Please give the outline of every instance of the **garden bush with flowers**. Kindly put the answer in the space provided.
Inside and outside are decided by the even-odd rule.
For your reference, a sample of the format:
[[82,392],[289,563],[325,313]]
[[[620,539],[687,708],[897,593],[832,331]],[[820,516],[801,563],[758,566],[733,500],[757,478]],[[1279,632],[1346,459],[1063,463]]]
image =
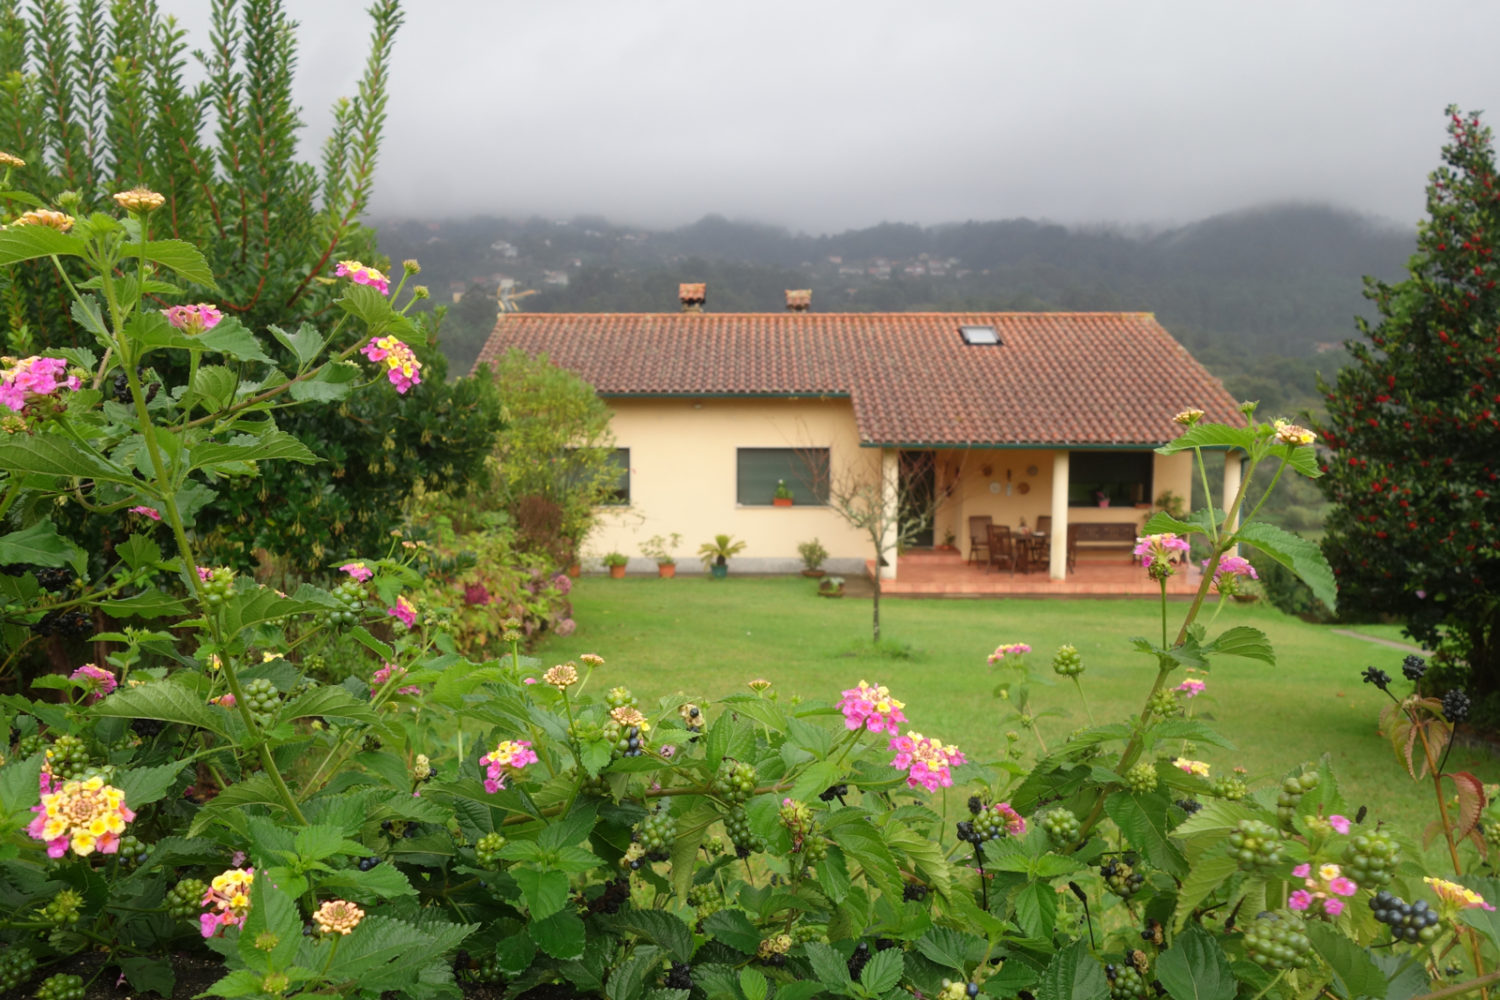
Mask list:
[[[1131,644],[1142,656],[1143,706],[1124,720],[1106,715],[1053,747],[1040,741],[1037,654],[1019,637],[991,654],[1012,748],[1001,760],[971,760],[960,733],[932,733],[877,676],[804,699],[757,680],[748,691],[641,702],[598,654],[546,667],[522,656],[523,618],[504,617],[494,658],[473,660],[474,642],[419,589],[441,551],[402,535],[383,553],[349,553],[332,590],[303,585],[288,595],[200,558],[193,520],[219,482],[257,477],[268,463],[318,460],[275,424],[283,404],[359,391],[405,392],[421,378],[398,284],[351,260],[327,331],[253,330],[210,304],[160,310],[142,298],[214,281],[191,244],[151,237],[155,194],[121,193],[123,216],[28,213],[0,234],[0,264],[76,258],[97,272],[72,292],[94,345],[6,362],[1,561],[23,570],[0,578],[9,622],[63,622],[88,635],[96,612],[117,625],[91,637],[104,656],[0,700],[5,749],[0,771],[0,988],[65,1000],[118,978],[135,991],[172,992],[175,955],[199,950],[223,960],[210,996],[455,996],[482,986],[507,996],[600,996],[618,1000],[964,997],[1100,998],[1423,997],[1495,982],[1498,881],[1489,877],[1487,792],[1472,776],[1443,771],[1464,696],[1409,696],[1373,667],[1366,678],[1393,696],[1385,726],[1405,770],[1432,783],[1445,867],[1427,871],[1417,839],[1344,802],[1327,761],[1290,762],[1286,773],[1247,776],[1197,758],[1223,742],[1190,710],[1224,657],[1275,663],[1264,634],[1215,620],[1250,568],[1231,550],[1244,542],[1289,567],[1332,607],[1333,580],[1316,547],[1258,521],[1245,493],[1181,519],[1155,514],[1137,550],[1144,571],[1164,585],[1191,536],[1211,551],[1197,596],[1175,628],[1166,601]],[[1247,405],[1245,426],[1214,425],[1185,410],[1182,436],[1163,452],[1234,447],[1293,475],[1317,475],[1307,430],[1258,420]],[[89,571],[50,519],[59,503],[80,503],[119,520],[107,567],[60,600],[42,584],[50,570]],[[145,359],[175,353],[184,378],[155,392],[136,375]],[[1086,698],[1087,663],[1075,648],[1052,652],[1049,669]],[[262,347],[269,335],[299,360],[281,369]]]

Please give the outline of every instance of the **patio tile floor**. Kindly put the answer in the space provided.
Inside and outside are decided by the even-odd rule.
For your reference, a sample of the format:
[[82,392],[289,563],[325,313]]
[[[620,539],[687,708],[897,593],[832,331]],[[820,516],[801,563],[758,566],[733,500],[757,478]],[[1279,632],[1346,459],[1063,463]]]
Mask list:
[[[1073,596],[1157,596],[1159,587],[1149,579],[1140,564],[1115,555],[1091,559],[1080,556],[1074,571],[1068,573],[1066,580],[1052,580],[1047,572],[1013,573],[969,564],[961,553],[913,550],[898,557],[897,579],[884,581],[882,595],[900,597]],[[1170,596],[1192,596],[1202,580],[1201,570],[1195,567],[1180,571],[1168,580],[1167,591]],[[874,561],[867,561],[867,572],[874,573]]]

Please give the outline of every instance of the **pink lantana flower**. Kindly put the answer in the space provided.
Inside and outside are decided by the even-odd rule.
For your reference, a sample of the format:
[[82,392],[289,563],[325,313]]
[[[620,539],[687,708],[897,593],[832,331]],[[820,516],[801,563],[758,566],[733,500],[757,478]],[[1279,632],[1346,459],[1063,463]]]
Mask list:
[[154,508],[142,505],[132,507],[128,509],[130,513],[138,514],[159,522],[162,518],[160,512]]
[[843,691],[843,696],[837,706],[843,712],[848,730],[864,728],[872,732],[886,732],[894,736],[899,734],[899,724],[908,721],[903,713],[904,703],[893,698],[886,686],[873,686],[862,680],[857,687]]
[[208,910],[200,915],[200,932],[204,938],[212,938],[226,927],[243,925],[251,905],[250,894],[254,879],[254,868],[233,868],[215,877],[200,903]]
[[1447,880],[1433,877],[1425,877],[1424,880],[1444,904],[1455,911],[1463,909],[1481,909],[1493,911],[1497,908],[1484,900],[1482,896],[1470,889]]
[[1340,876],[1330,880],[1328,884],[1330,891],[1337,895],[1346,897],[1353,896],[1358,890],[1357,884],[1347,877]]
[[889,747],[896,754],[891,763],[894,768],[908,770],[907,783],[912,788],[922,787],[931,793],[940,787],[952,787],[950,768],[966,763],[966,758],[955,746],[945,745],[939,740],[928,738],[919,733],[909,732],[905,737],[898,736],[890,740]]
[[1288,898],[1288,907],[1293,910],[1304,911],[1310,907],[1313,901],[1313,896],[1305,890],[1298,890],[1291,893]]
[[1188,552],[1190,548],[1189,541],[1169,532],[1138,537],[1134,555],[1141,557],[1143,566],[1149,567],[1154,564],[1169,565],[1174,552]]
[[[375,696],[379,688],[394,678],[398,680],[408,672],[406,668],[387,662],[372,674],[371,685],[371,698]],[[403,695],[421,695],[421,687],[413,685],[408,685],[397,689],[396,693]]]
[[1311,872],[1311,867],[1309,863],[1304,863],[1295,867],[1292,872],[1294,877],[1305,878],[1309,876]]
[[415,627],[417,610],[414,604],[403,595],[397,597],[396,605],[387,609],[387,614],[396,618],[409,628]]
[[71,680],[84,682],[87,693],[87,701],[92,704],[114,691],[118,685],[116,676],[108,670],[91,663],[87,663],[77,668],[70,676]]
[[13,361],[10,367],[0,370],[0,404],[16,412],[23,411],[30,396],[45,396],[52,395],[61,389],[76,390],[82,386],[78,376],[67,375],[67,362],[60,358],[32,356],[27,358]]
[[348,277],[356,283],[376,288],[381,294],[389,294],[389,280],[385,274],[378,269],[364,265],[360,262],[355,260],[341,260],[336,267],[335,275],[339,277]]
[[373,571],[368,568],[365,563],[358,561],[344,564],[338,570],[347,574],[353,579],[359,582],[368,582],[373,576]]
[[1338,814],[1333,814],[1328,817],[1328,823],[1336,832],[1343,835],[1347,835],[1351,828],[1351,821],[1345,816]]
[[54,791],[47,790],[51,783],[50,775],[43,783],[40,803],[30,808],[36,815],[26,829],[29,837],[46,842],[49,858],[61,858],[70,848],[78,856],[88,856],[96,851],[106,854],[117,853],[121,834],[136,815],[126,805],[123,791],[103,782],[102,778],[95,776],[82,781],[67,781]]
[[214,571],[210,568],[203,566],[197,566],[197,573],[201,582],[208,582],[212,579]]
[[505,787],[505,779],[509,776],[517,774],[527,765],[537,762],[539,758],[532,748],[531,741],[520,741],[504,740],[499,743],[494,751],[480,758],[480,764],[486,768],[486,777],[483,783],[486,792],[493,794]]
[[1188,678],[1176,686],[1175,690],[1180,693],[1183,698],[1188,699],[1195,697],[1206,689],[1206,684],[1203,680],[1192,678]]
[[1003,660],[1010,655],[1020,656],[1029,653],[1033,649],[1028,644],[1022,643],[1000,644],[988,658],[988,663],[992,665]]
[[194,305],[180,305],[160,310],[171,325],[186,334],[194,335],[210,330],[222,320],[223,314],[216,306],[206,303],[199,303]]
[[361,351],[370,361],[385,363],[389,381],[394,385],[398,394],[404,394],[414,385],[421,383],[420,373],[422,365],[408,345],[393,336],[373,338]]

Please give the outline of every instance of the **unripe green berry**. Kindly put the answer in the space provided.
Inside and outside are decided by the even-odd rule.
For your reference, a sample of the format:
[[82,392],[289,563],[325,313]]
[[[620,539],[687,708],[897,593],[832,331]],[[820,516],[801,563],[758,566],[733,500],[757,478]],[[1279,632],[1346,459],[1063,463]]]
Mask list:
[[1158,786],[1159,776],[1154,762],[1142,761],[1132,766],[1124,776],[1124,782],[1131,791],[1137,794],[1148,794]]

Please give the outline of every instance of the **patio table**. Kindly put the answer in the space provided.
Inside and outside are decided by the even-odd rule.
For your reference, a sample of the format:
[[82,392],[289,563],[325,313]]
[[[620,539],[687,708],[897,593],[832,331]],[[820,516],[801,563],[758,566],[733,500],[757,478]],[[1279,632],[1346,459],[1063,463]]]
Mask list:
[[1015,535],[1017,543],[1017,555],[1018,569],[1025,574],[1031,572],[1033,567],[1044,570],[1048,568],[1049,556],[1049,536],[1048,532],[1032,531],[1017,531]]

